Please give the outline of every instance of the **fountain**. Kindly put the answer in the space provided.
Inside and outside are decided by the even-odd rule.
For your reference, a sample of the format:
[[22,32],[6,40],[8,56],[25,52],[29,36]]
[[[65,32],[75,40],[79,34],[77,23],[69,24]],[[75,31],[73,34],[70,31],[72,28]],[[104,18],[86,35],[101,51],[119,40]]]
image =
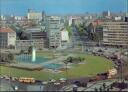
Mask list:
[[31,70],[34,66],[34,68],[37,67],[41,67],[49,69],[53,69],[53,70],[58,69],[63,66],[61,64],[53,63],[49,60],[51,59],[45,57],[36,55],[36,48],[33,46],[31,49],[32,52],[31,55],[27,54],[29,55],[25,54],[18,55],[17,54],[16,59],[18,62],[19,60],[18,67],[20,63],[21,65],[22,63],[21,68],[23,64],[25,68],[29,68],[30,69],[31,67]]
[[33,46],[32,51],[32,62],[35,62],[36,60],[36,50]]

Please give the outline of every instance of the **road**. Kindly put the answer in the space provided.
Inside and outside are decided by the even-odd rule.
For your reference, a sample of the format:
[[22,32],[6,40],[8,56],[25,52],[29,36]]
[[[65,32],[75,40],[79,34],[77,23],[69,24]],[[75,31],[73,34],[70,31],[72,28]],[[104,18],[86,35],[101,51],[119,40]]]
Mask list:
[[[0,78],[0,91],[56,91],[61,89],[62,87],[67,85],[66,81],[65,83],[61,83],[60,85],[55,85],[55,84],[50,82],[47,84],[37,83],[33,84],[29,84],[21,83],[17,81],[8,80],[6,79]],[[15,90],[15,86],[19,87],[18,88],[18,90]]]
[[34,84],[27,84],[21,83],[17,81],[12,81],[1,78],[0,79],[0,91],[12,91],[16,90],[14,89],[16,85],[18,88],[17,92],[18,91],[53,91],[62,90],[63,87],[67,85],[71,85],[73,82],[77,80],[82,81],[84,80],[85,83],[88,79],[89,78],[72,79],[67,80],[67,82],[62,82],[58,85],[53,84],[55,83],[48,82],[48,84],[41,85],[43,84],[40,83],[36,84],[38,83]]
[[20,83],[16,81],[14,81],[3,79],[0,78],[0,91],[15,91],[15,86],[19,87],[18,88],[17,92],[18,91],[43,91],[44,86],[43,85],[35,84],[28,84]]

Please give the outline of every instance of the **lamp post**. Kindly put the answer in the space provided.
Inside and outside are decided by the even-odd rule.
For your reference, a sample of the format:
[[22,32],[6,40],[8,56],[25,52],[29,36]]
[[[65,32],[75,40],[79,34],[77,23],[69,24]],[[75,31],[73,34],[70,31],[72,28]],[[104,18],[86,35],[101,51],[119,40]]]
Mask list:
[[66,66],[66,75],[68,80],[68,70],[67,72],[68,67],[67,66],[68,63],[69,62],[65,61],[64,62]]
[[123,67],[122,60],[122,56],[120,52],[118,55],[118,68],[120,73],[119,77],[120,76],[119,78],[122,83],[123,81]]

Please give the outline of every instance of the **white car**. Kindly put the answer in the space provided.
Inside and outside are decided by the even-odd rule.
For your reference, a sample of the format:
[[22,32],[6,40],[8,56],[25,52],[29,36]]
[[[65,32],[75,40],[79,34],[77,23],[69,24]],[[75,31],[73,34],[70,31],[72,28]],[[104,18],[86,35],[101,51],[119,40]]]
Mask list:
[[7,80],[10,80],[10,77],[7,76],[3,77]]
[[57,81],[53,79],[48,82],[55,82]]
[[18,90],[18,86],[16,86],[14,88],[16,92]]
[[0,78],[3,79],[5,77],[1,76]]
[[45,82],[43,82],[41,83],[45,85],[49,83],[47,81],[43,81]]
[[56,83],[53,84],[55,85],[60,85],[60,83],[58,82]]

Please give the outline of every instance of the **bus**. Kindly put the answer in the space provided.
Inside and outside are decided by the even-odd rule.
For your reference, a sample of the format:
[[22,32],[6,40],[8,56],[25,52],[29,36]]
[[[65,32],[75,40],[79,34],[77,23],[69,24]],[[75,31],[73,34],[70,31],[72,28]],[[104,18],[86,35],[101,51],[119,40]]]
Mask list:
[[34,78],[30,78],[23,77],[19,78],[19,82],[26,83],[35,83],[35,79]]

